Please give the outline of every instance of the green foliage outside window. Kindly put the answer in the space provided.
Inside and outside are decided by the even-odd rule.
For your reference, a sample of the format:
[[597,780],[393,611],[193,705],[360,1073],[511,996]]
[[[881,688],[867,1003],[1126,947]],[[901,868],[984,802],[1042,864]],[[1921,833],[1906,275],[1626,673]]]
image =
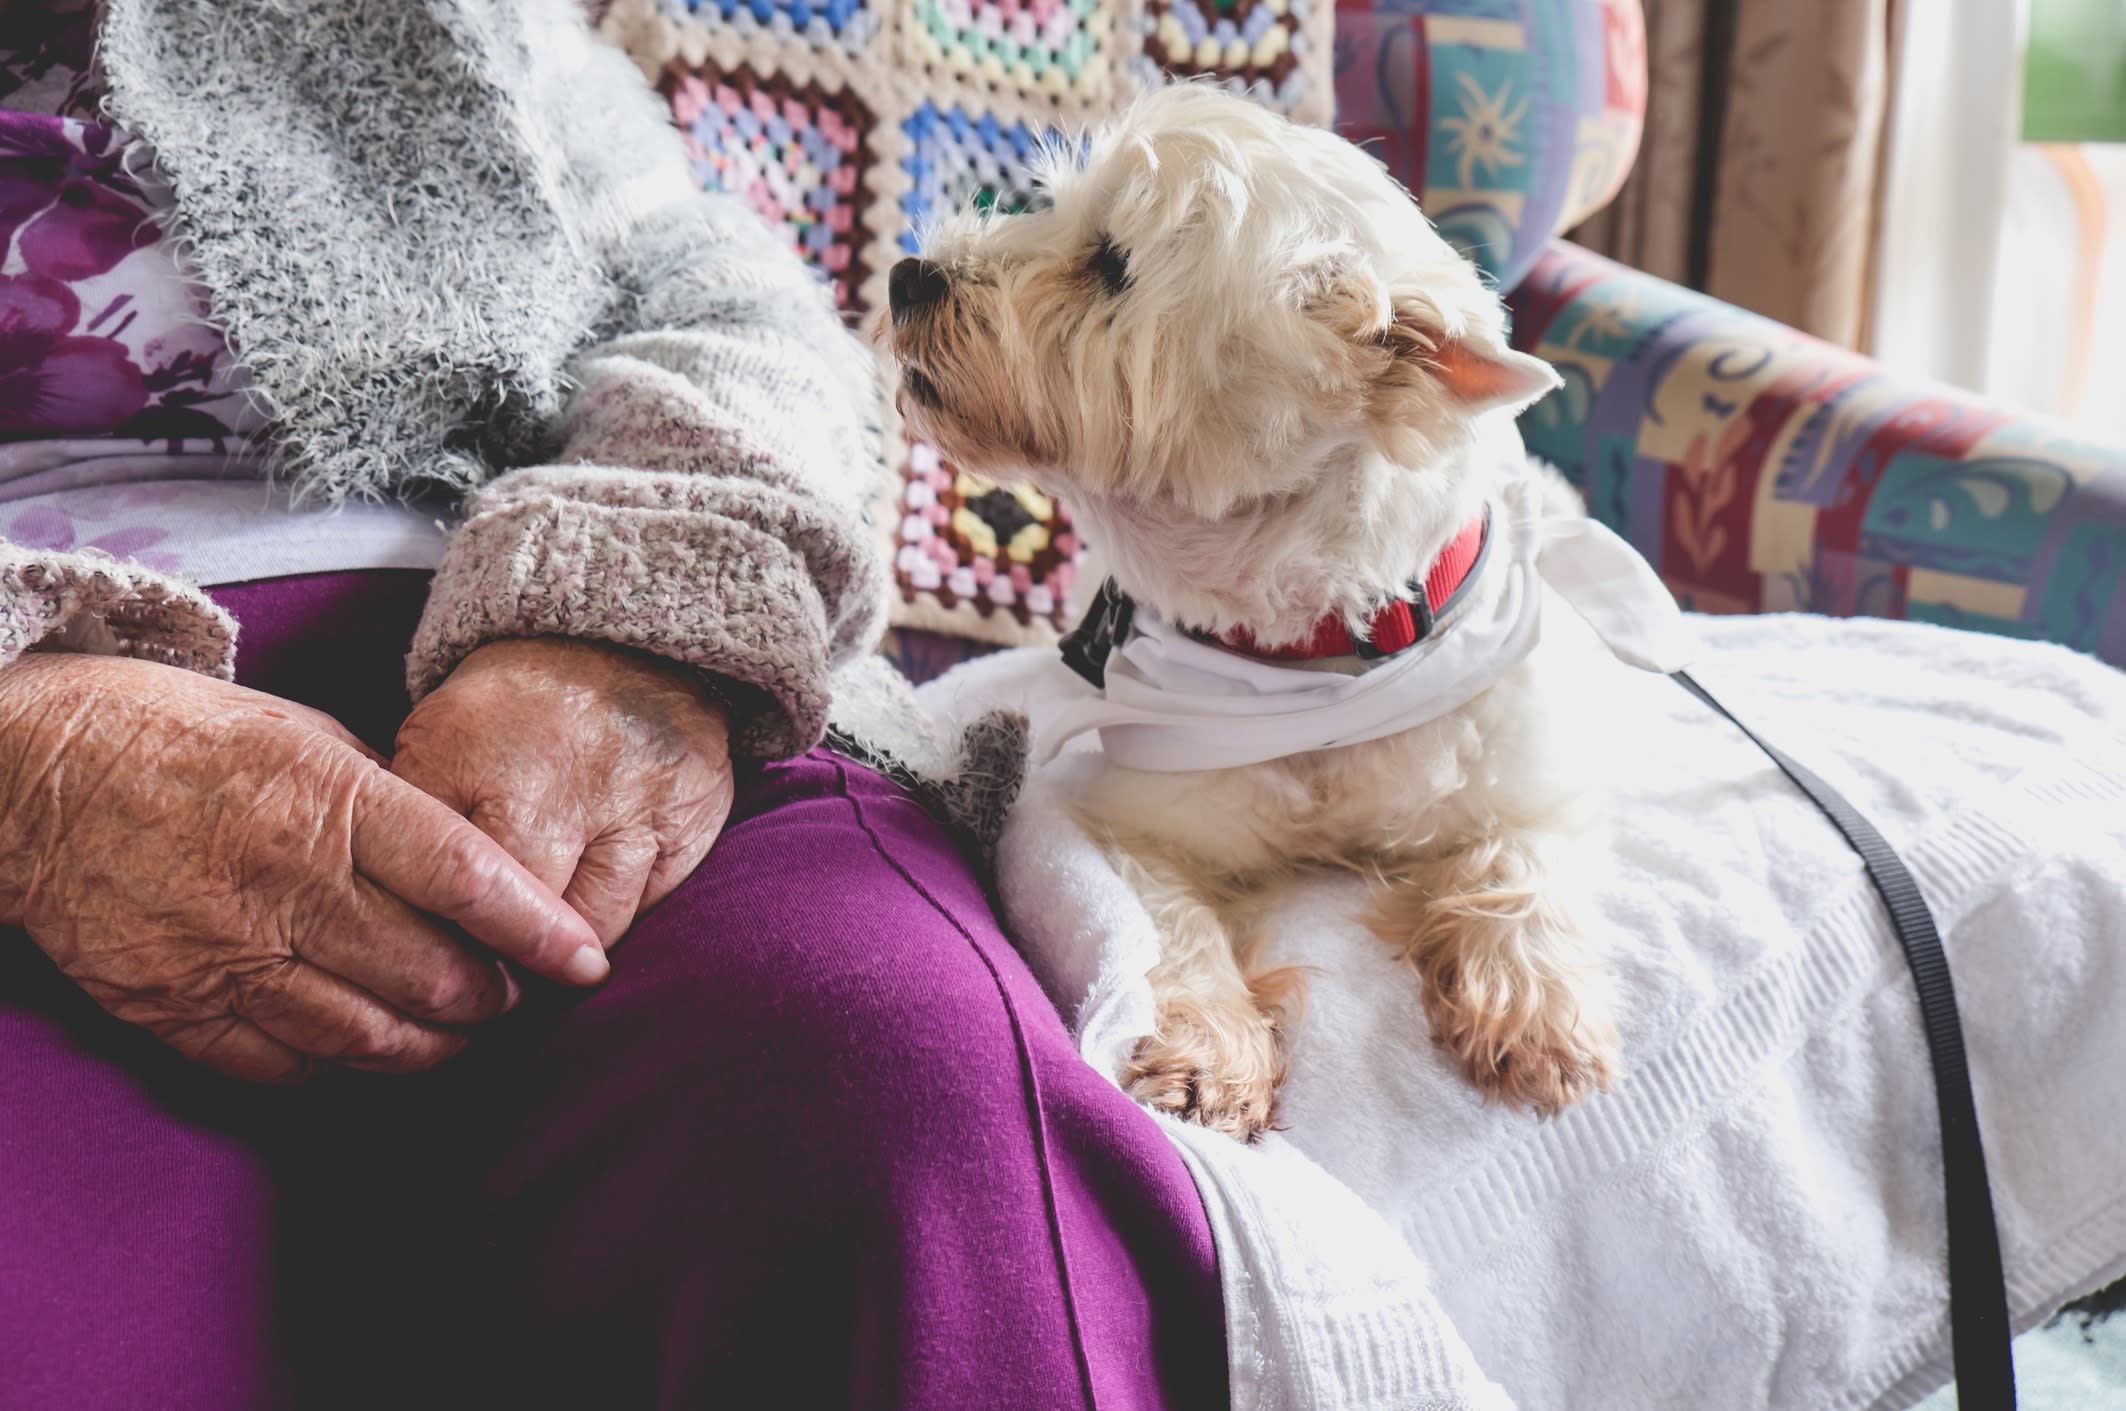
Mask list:
[[2022,138],[2032,142],[2126,142],[2126,0],[2030,0],[2029,44],[2025,60]]

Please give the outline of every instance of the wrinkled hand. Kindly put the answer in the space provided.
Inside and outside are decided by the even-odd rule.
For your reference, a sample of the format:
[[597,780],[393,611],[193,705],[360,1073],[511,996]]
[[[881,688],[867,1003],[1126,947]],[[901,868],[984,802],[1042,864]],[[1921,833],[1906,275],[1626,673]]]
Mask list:
[[461,812],[575,909],[609,947],[637,916],[669,894],[705,856],[728,816],[733,797],[726,717],[694,670],[650,655],[596,643],[542,638],[493,642],[474,651],[412,712],[399,733],[393,767],[398,776]]
[[301,1077],[321,1060],[392,1072],[427,1068],[466,1043],[457,1027],[491,1018],[510,1005],[514,989],[496,956],[575,984],[603,978],[605,958],[585,923],[469,822],[400,779],[327,715],[173,667],[115,658],[35,653],[0,669],[0,924],[20,924],[66,974],[113,1015],[146,1027],[184,1054],[237,1077],[278,1082]]

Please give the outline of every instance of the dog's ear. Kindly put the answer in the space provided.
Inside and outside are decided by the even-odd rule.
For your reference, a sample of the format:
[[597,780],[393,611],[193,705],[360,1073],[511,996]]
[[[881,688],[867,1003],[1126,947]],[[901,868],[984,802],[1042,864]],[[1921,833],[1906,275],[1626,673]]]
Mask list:
[[1494,342],[1483,335],[1452,337],[1442,331],[1443,321],[1433,303],[1419,296],[1401,296],[1390,299],[1388,320],[1377,336],[1390,357],[1383,380],[1391,386],[1420,377],[1444,394],[1449,404],[1469,415],[1499,409],[1520,410],[1562,384],[1560,377],[1547,362]]
[[1316,311],[1350,344],[1367,370],[1377,417],[1389,421],[1409,421],[1447,410],[1467,415],[1503,408],[1519,410],[1561,384],[1557,373],[1542,360],[1513,350],[1485,334],[1450,336],[1444,331],[1448,321],[1434,299],[1419,291],[1384,291],[1371,277],[1340,272],[1324,282],[1314,300]]

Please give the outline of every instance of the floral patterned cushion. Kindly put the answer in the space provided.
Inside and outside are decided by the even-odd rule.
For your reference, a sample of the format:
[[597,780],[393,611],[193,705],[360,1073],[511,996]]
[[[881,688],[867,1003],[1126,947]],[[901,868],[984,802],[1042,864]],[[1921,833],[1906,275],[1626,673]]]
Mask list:
[[1645,104],[1645,40],[1639,0],[1339,0],[1335,15],[1337,130],[1368,146],[1412,192],[1441,231],[1507,290],[1517,285],[1551,239],[1606,204],[1622,183],[1636,153]]
[[1555,364],[1566,385],[1522,416],[1530,450],[1562,467],[1584,490],[1592,512],[1638,546],[1688,608],[1718,612],[1791,611],[1907,618],[2063,643],[2126,666],[2126,451],[1945,387],[1904,380],[1866,358],[1562,243],[1554,244],[1511,297],[1517,344]]
[[[880,311],[890,265],[918,249],[925,226],[970,202],[1011,207],[1029,195],[1025,161],[1045,133],[1095,122],[1143,84],[1166,75],[1211,76],[1302,121],[1326,122],[1331,112],[1330,0],[613,0],[602,16],[601,31],[628,50],[666,95],[703,185],[744,195],[818,270],[853,323]],[[881,405],[890,470],[873,514],[891,554],[898,594],[895,625],[991,642],[1052,641],[1081,614],[1083,547],[1065,508],[1027,488],[991,485],[902,434],[891,405]]]

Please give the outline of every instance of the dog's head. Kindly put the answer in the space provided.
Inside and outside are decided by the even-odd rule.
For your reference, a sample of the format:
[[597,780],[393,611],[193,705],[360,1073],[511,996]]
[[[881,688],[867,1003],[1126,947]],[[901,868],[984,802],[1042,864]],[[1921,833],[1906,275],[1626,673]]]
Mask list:
[[1484,492],[1457,468],[1482,413],[1523,405],[1556,383],[1547,366],[1506,347],[1502,305],[1377,163],[1346,142],[1200,84],[1155,90],[1083,145],[1051,150],[1040,165],[1046,205],[1016,214],[963,213],[934,232],[921,259],[903,260],[890,275],[890,321],[881,331],[902,369],[897,403],[914,430],[962,465],[1002,478],[1023,476],[1065,499],[1109,555],[1125,586],[1193,625],[1299,636],[1327,608],[1361,613],[1435,552]]

